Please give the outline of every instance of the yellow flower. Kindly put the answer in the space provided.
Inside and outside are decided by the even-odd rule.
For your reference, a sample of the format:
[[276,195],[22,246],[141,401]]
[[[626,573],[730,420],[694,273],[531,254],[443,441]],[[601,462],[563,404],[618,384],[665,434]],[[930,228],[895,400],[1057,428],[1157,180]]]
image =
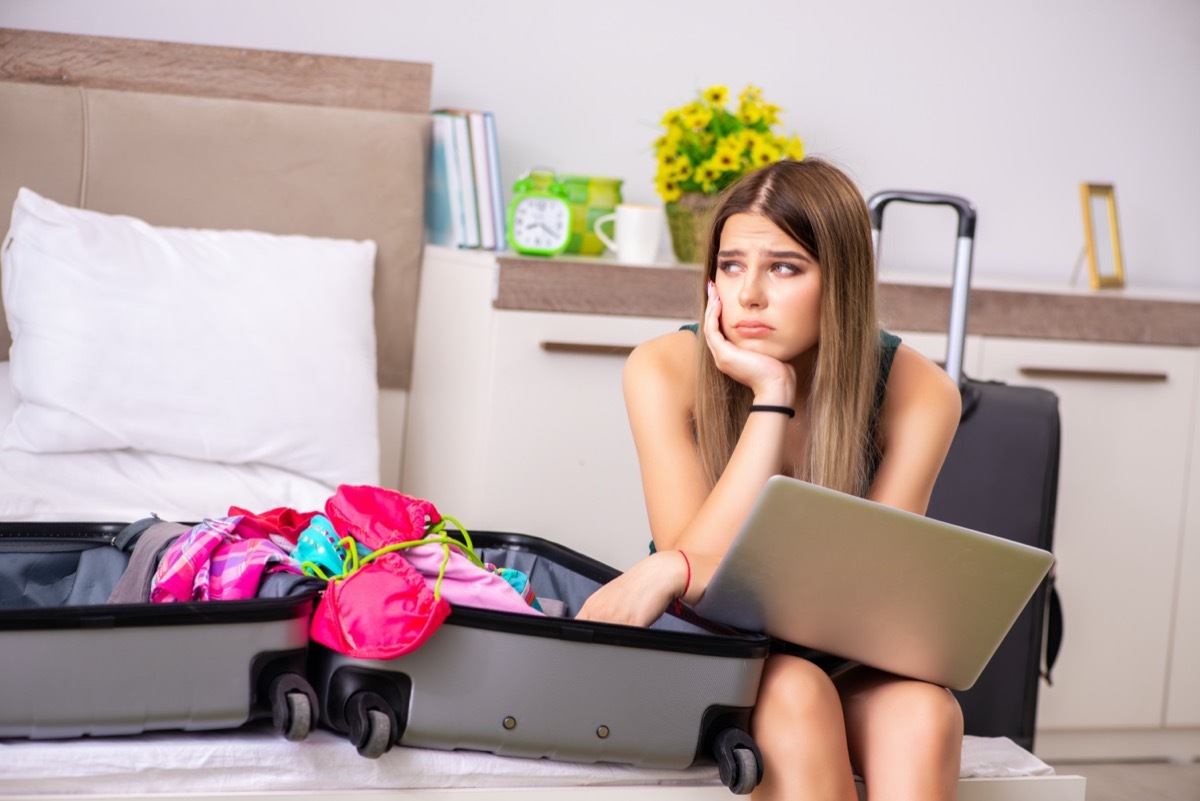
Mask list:
[[711,109],[700,104],[694,104],[684,109],[683,116],[684,128],[696,131],[704,131],[713,119],[713,113]]
[[696,174],[701,183],[712,184],[721,176],[722,170],[719,165],[710,161],[698,166]]
[[792,136],[786,140],[786,144],[783,147],[783,152],[788,159],[797,160],[803,159],[804,155],[804,148],[802,140],[797,136]]
[[739,108],[737,116],[745,125],[754,125],[762,121],[763,117],[762,108],[756,104],[742,104]]
[[665,202],[673,202],[677,200],[681,197],[682,193],[678,183],[672,179],[668,178],[656,179],[656,190]]
[[743,91],[739,95],[739,102],[744,105],[756,103],[760,99],[762,92],[760,88],[748,84]]
[[727,87],[723,85],[714,85],[703,91],[703,97],[706,102],[714,106],[722,106],[727,102],[729,91]]
[[745,148],[740,132],[737,132],[720,139],[716,141],[715,153],[730,153],[736,156]]
[[736,150],[731,150],[719,147],[711,160],[712,165],[724,172],[730,172],[735,170],[740,164],[740,152]]
[[752,149],[757,143],[762,135],[756,130],[752,128],[746,128],[739,131],[736,135],[739,149],[744,150]]
[[764,140],[762,140],[751,150],[751,161],[757,166],[763,166],[774,162],[780,160],[781,153],[779,149],[773,145],[768,143]]
[[678,181],[685,181],[694,174],[694,170],[691,164],[685,159],[678,159],[675,163],[673,177]]

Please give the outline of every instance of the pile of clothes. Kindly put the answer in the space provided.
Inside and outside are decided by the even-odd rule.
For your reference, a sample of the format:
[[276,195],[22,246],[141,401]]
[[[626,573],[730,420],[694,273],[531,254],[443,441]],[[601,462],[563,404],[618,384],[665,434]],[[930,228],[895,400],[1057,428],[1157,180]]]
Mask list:
[[[358,658],[391,659],[417,649],[446,619],[453,604],[531,615],[543,613],[524,573],[483,563],[474,553],[468,533],[451,518],[444,518],[432,503],[379,487],[342,485],[326,502],[323,513],[280,508],[258,514],[233,506],[226,517],[209,519],[180,533],[178,528],[160,532],[158,536],[174,535],[159,558],[149,585],[149,600],[159,602],[245,599],[259,596],[266,581],[288,575],[313,577],[327,583],[311,624],[311,639],[341,653]],[[453,523],[460,540],[452,536],[446,523]]]

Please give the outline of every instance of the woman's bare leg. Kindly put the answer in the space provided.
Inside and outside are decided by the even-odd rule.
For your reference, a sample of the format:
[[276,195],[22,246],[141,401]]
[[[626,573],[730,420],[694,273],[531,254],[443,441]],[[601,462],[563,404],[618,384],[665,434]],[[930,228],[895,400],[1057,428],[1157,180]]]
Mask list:
[[753,794],[754,801],[853,801],[857,797],[851,770],[841,702],[834,684],[822,670],[806,660],[786,655],[772,655],[767,660],[752,721],[753,735],[763,755],[764,774],[762,783]]
[[863,777],[870,801],[953,801],[957,793],[963,733],[962,713],[957,701],[947,689],[928,683],[900,678],[867,669],[858,669],[837,681],[844,711],[851,760]]

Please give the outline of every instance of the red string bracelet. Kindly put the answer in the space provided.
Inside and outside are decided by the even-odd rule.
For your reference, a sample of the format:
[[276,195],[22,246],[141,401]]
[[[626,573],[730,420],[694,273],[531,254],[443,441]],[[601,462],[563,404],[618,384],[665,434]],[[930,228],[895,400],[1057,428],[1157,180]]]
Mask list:
[[687,570],[685,586],[681,593],[675,600],[675,611],[677,615],[682,612],[682,603],[681,599],[687,594],[690,585],[692,574],[690,562],[685,552],[679,550],[680,555],[683,557]]

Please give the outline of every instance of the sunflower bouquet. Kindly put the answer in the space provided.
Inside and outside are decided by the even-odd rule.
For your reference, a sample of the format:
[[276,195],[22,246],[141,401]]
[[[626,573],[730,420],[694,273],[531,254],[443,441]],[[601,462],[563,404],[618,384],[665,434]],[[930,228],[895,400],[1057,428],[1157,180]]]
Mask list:
[[655,181],[657,191],[665,202],[674,203],[687,193],[715,195],[744,174],[758,167],[783,159],[801,159],[805,151],[799,136],[778,133],[780,107],[763,101],[761,89],[749,85],[739,94],[736,106],[729,106],[730,96],[727,86],[714,85],[699,93],[697,99],[681,107],[669,110],[662,119],[661,126],[666,130],[653,143],[658,166]]

